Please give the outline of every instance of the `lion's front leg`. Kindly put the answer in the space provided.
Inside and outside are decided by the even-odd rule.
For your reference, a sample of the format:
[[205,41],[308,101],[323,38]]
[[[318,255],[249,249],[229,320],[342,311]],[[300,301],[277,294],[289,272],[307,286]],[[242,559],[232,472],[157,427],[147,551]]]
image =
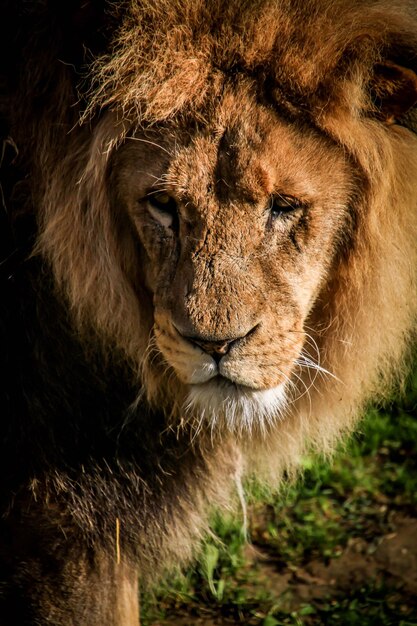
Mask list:
[[138,575],[135,567],[112,549],[92,549],[74,537],[55,536],[46,529],[42,532],[29,524],[20,523],[12,532],[3,521],[1,525],[0,546],[0,626],[139,626]]

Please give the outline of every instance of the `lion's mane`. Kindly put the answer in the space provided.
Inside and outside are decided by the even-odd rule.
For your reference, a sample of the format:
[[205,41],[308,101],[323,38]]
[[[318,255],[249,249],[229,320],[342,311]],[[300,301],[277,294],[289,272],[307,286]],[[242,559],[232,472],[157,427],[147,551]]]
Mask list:
[[[69,9],[53,9],[46,0],[22,11],[6,1],[9,30],[24,34],[2,37],[15,64],[3,64],[2,73],[13,87],[1,98],[4,145],[17,146],[18,154],[12,158],[5,187],[15,240],[29,242],[31,258],[10,270],[24,284],[12,298],[33,300],[18,317],[31,327],[24,349],[36,371],[47,370],[50,390],[44,397],[23,373],[23,414],[31,425],[11,426],[6,436],[29,459],[27,472],[9,471],[11,485],[25,502],[56,501],[65,512],[53,527],[64,528],[70,517],[88,538],[89,546],[114,542],[115,520],[125,516],[125,548],[140,564],[142,576],[151,576],[157,562],[190,556],[192,538],[200,535],[208,503],[227,501],[231,485],[240,474],[264,469],[276,479],[295,466],[309,446],[328,453],[342,434],[351,430],[369,398],[385,399],[395,381],[402,379],[412,344],[417,312],[417,141],[410,138],[417,129],[417,112],[412,109],[396,126],[386,123],[374,90],[375,68],[388,61],[417,71],[417,13],[413,2],[380,0],[220,1],[140,0],[108,4],[103,15],[96,1],[87,17],[80,8],[72,23]],[[342,147],[357,172],[357,187],[349,229],[308,321],[309,333],[321,356],[321,365],[332,375],[319,374],[265,438],[248,433],[234,439],[231,433],[207,434],[203,428],[190,447],[190,435],[182,425],[173,387],[169,400],[158,395],[159,380],[148,366],[151,309],[134,240],[125,237],[123,222],[111,212],[109,190],[115,152],[133,130],[189,119],[202,123],[222,89],[224,76],[243,76],[258,86],[260,97],[306,127],[310,125]],[[84,404],[71,394],[73,372],[88,400]],[[80,42],[65,31],[68,22],[80,30]],[[82,404],[99,417],[84,422]],[[54,411],[63,415],[59,423],[44,416]],[[48,351],[37,347],[49,331]],[[11,424],[17,412],[14,403],[8,402]],[[58,357],[52,343],[70,351]],[[80,441],[80,453],[70,446],[71,441]],[[3,465],[14,463],[8,451]],[[5,495],[5,509],[15,510]],[[105,400],[111,388],[116,399]],[[40,387],[46,382],[36,372]]]

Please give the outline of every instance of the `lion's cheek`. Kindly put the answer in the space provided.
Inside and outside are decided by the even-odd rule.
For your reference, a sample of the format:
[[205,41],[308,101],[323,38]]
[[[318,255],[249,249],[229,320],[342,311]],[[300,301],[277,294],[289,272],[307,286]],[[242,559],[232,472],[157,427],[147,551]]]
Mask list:
[[[303,323],[308,316],[320,292],[321,287],[326,278],[328,270],[328,259],[332,258],[331,252],[323,246],[322,250],[302,256],[303,263],[299,265],[294,263],[285,265],[279,276],[282,285],[278,288],[272,288],[269,292],[270,299],[269,306],[269,311],[264,314],[262,323],[272,329],[281,324],[285,328],[297,328],[301,332]],[[275,331],[271,331],[272,338]]]

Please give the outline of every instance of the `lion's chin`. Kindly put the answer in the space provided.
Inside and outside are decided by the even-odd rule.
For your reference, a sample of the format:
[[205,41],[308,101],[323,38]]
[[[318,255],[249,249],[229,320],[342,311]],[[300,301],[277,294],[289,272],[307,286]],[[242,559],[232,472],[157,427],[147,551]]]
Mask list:
[[286,385],[282,384],[276,387],[265,390],[259,390],[233,383],[220,376],[203,384],[191,384],[185,403],[185,410],[187,414],[198,422],[199,426],[207,425],[213,430],[219,428],[226,428],[231,431],[250,432],[255,429],[262,431],[279,420],[283,418],[287,404]]

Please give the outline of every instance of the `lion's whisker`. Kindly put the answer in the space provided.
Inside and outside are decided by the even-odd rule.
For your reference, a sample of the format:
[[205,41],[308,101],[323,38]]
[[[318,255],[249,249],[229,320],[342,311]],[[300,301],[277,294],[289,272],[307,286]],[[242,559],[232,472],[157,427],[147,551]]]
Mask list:
[[141,138],[131,136],[127,136],[125,139],[127,140],[136,141],[147,144],[152,145],[158,148],[166,153],[171,157],[174,155],[164,147],[157,143],[152,141]]
[[315,371],[329,376],[337,380],[338,380],[336,376],[331,372],[313,361],[305,355],[301,354],[299,358],[294,361],[295,364],[299,365],[311,370],[315,370]]

